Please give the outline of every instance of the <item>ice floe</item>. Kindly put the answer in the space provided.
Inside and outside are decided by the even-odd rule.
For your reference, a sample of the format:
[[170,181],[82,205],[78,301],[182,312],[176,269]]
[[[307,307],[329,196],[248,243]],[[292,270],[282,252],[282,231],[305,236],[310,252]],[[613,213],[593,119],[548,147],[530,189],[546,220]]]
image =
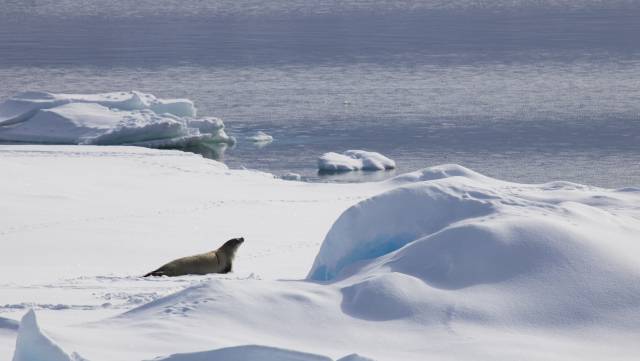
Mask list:
[[97,94],[58,94],[42,92],[27,92],[16,95],[0,104],[0,140],[12,142],[62,144],[129,145],[138,145],[152,147],[186,146],[195,143],[233,143],[234,139],[226,134],[222,120],[212,117],[196,118],[196,109],[191,101],[186,99],[160,99],[150,94],[135,91]]
[[257,131],[256,133],[248,137],[249,140],[254,142],[261,143],[269,143],[273,141],[274,140],[273,136],[270,135],[262,131]]
[[342,154],[330,152],[324,154],[318,158],[318,170],[321,172],[341,172],[363,170],[370,170],[368,171],[394,169],[396,166],[395,162],[391,159],[379,153],[360,150],[348,150]]

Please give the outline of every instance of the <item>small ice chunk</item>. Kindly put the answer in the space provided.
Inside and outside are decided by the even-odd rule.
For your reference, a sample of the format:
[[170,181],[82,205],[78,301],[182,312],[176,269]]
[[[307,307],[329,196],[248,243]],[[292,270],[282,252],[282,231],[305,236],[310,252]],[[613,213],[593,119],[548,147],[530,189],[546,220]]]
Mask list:
[[270,135],[262,131],[258,131],[253,135],[248,137],[248,139],[254,142],[265,142],[263,143],[272,142],[274,138]]
[[281,176],[281,179],[286,180],[297,181],[301,181],[302,178],[300,174],[289,172],[291,173],[287,173]]
[[383,170],[394,169],[396,166],[393,160],[379,153],[360,150],[348,150],[342,154],[331,152],[326,153],[318,158],[318,168],[320,172],[339,172],[363,170]]

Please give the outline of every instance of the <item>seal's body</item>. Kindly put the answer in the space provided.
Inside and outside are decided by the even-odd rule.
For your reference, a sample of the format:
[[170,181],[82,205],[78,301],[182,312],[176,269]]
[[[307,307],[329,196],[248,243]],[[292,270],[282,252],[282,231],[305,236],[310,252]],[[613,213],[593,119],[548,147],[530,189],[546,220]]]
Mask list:
[[228,241],[222,246],[214,251],[192,256],[180,258],[166,264],[156,270],[145,275],[144,277],[153,276],[178,276],[191,274],[202,275],[212,273],[229,273],[232,269],[232,265],[235,253],[240,245],[244,242],[244,238],[236,238]]

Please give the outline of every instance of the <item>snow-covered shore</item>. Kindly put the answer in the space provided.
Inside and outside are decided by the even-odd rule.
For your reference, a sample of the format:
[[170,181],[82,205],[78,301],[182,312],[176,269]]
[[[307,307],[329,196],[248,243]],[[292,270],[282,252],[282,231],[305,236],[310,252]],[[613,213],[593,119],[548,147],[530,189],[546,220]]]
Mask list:
[[[177,361],[204,359],[318,360],[337,359],[355,353],[377,360],[454,360],[499,359],[564,360],[635,359],[640,353],[635,337],[640,330],[640,243],[640,188],[611,190],[564,182],[530,185],[498,181],[453,164],[433,167],[374,184],[318,184],[284,181],[264,173],[228,169],[223,164],[188,153],[129,147],[63,146],[0,146],[1,251],[0,256],[0,359],[9,359],[15,350],[16,322],[31,308],[35,308],[40,328],[70,356],[74,352],[89,360],[146,360],[161,356]],[[138,276],[166,260],[215,248],[236,235],[246,237],[231,275],[144,279]],[[29,318],[31,334],[37,335],[34,319]]]

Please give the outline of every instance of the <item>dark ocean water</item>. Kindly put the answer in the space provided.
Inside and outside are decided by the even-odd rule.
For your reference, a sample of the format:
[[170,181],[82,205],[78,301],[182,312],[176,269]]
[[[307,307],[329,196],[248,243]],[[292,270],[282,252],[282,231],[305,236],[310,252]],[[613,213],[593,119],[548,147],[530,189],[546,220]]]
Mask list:
[[[541,182],[560,179],[611,187],[640,186],[640,1],[523,1],[517,2],[483,1],[318,1],[108,1],[0,1],[0,98],[28,89],[78,93],[136,89],[165,97],[185,97],[194,100],[201,114],[223,117],[229,133],[238,138],[238,144],[221,157],[232,168],[246,167],[281,174],[294,171],[311,180],[358,181],[378,179],[436,164],[456,162],[493,177],[526,182]],[[399,167],[395,172],[366,173],[321,177],[316,173],[316,158],[324,152],[349,149],[375,150],[395,159]],[[260,148],[245,138],[260,129],[274,136],[275,142]]]

